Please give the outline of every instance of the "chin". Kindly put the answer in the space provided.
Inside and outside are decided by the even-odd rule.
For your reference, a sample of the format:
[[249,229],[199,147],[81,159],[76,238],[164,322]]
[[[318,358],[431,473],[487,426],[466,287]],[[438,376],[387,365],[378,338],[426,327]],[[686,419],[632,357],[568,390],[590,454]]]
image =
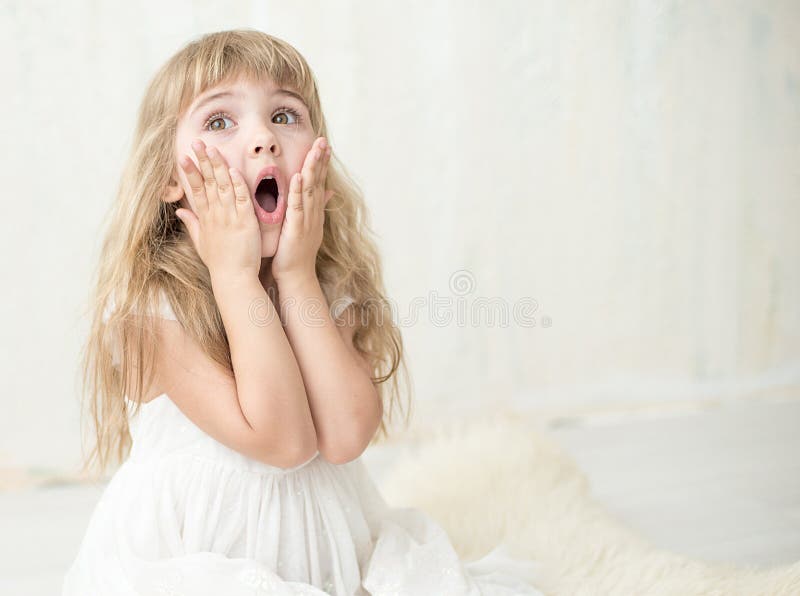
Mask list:
[[270,226],[276,229],[269,230],[261,229],[261,258],[270,258],[274,256],[276,252],[280,235],[280,226]]

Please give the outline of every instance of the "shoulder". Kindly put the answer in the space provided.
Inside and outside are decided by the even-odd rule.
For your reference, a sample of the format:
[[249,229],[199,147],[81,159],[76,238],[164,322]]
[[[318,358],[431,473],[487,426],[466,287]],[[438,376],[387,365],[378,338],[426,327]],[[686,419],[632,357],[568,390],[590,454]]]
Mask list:
[[[150,308],[146,311],[148,315],[177,321],[177,317],[165,292],[161,287],[157,291],[157,298],[155,306]],[[103,311],[103,321],[107,323],[112,313],[117,309],[116,294],[112,293]],[[135,313],[139,309],[134,309]]]
[[157,315],[165,319],[173,320],[177,321],[177,317],[166,294],[163,289],[159,289],[159,299]]
[[[122,350],[120,333],[123,325],[137,324],[135,317],[143,308],[142,306],[135,306],[132,310],[134,317],[133,321],[130,319],[125,323],[118,321],[110,328],[107,336],[107,340],[110,344],[113,366],[118,367],[121,362]],[[146,310],[148,316],[161,320],[163,319],[177,321],[177,317],[164,290],[160,288],[157,291],[157,300],[155,305]],[[103,324],[108,324],[111,317],[118,307],[118,296],[116,292],[112,292],[103,310],[102,317]]]
[[349,351],[355,356],[361,367],[364,371],[371,375],[372,373],[372,367],[366,355],[357,348],[354,342],[354,335],[364,324],[361,314],[354,299],[351,296],[347,295],[334,301],[331,305],[332,316],[337,326],[337,328]]
[[355,302],[352,296],[347,294],[334,300],[331,304],[331,316],[335,319],[339,319],[348,307],[355,303]]

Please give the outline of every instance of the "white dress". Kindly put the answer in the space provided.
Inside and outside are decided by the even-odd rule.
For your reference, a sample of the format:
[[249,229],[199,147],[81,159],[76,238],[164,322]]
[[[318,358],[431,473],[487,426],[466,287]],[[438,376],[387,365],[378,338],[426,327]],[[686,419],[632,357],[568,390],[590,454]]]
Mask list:
[[[318,453],[304,464],[291,468],[274,467],[245,456],[212,439],[187,418],[166,393],[141,406],[137,415],[129,414],[132,447],[128,457],[111,478],[93,512],[77,555],[64,578],[62,596],[253,596],[257,595],[492,596],[542,595],[534,586],[539,563],[510,557],[502,543],[480,560],[461,562],[445,531],[420,509],[390,507],[381,496],[360,457],[341,466],[328,462]],[[176,319],[167,303],[162,309],[162,316]]]

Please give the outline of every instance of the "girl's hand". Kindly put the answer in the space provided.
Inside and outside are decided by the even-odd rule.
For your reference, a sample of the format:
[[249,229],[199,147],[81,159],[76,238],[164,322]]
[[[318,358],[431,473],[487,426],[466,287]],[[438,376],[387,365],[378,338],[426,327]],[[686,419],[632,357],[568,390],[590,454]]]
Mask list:
[[199,138],[192,145],[200,166],[199,171],[189,156],[184,156],[179,164],[185,173],[191,189],[191,197],[186,196],[194,212],[184,209],[176,209],[176,214],[187,228],[198,254],[209,270],[212,277],[222,275],[250,275],[257,279],[261,262],[261,239],[259,225],[247,184],[239,172],[232,168],[228,168],[223,156],[213,147],[207,148]]
[[294,175],[290,182],[285,220],[282,225],[277,250],[271,262],[272,277],[279,283],[289,278],[316,278],[315,266],[317,253],[323,238],[324,209],[332,194],[333,190],[325,191],[325,184],[331,151],[324,137],[319,137],[308,152],[301,173]]

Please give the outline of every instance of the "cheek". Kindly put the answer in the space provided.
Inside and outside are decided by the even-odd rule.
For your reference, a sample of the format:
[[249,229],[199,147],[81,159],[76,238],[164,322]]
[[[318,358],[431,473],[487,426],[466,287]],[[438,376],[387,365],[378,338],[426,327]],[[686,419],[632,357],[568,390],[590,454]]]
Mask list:
[[174,160],[175,166],[182,176],[185,183],[188,184],[184,171],[180,164],[184,159],[188,157],[194,165],[199,169],[197,158],[194,151],[191,146],[192,139],[195,138],[184,132],[177,135],[175,142],[175,149]]
[[189,183],[185,173],[181,167],[177,165],[178,169],[178,174],[180,183],[183,189],[186,196],[188,196],[191,191]]
[[307,159],[308,154],[314,144],[312,143],[302,147],[300,151],[295,155],[294,161],[294,170],[290,173],[300,172],[303,168]]
[[189,149],[184,153],[178,153],[175,157],[175,168],[177,172],[179,180],[186,194],[191,193],[191,187],[185,169],[181,166],[181,162],[188,156],[195,168],[199,171],[200,169],[196,157],[191,149]]

